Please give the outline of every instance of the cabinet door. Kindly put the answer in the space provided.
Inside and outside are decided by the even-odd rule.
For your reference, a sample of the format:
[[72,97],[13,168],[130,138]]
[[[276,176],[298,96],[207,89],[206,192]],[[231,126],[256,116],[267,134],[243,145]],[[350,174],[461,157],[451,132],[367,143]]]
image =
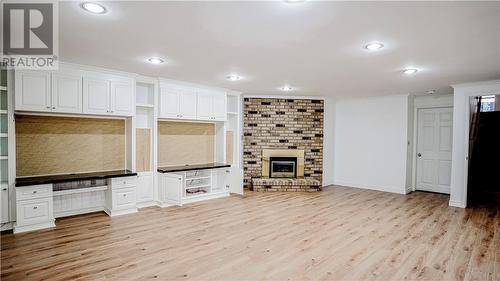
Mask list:
[[212,104],[212,97],[211,93],[207,92],[198,92],[197,97],[197,119],[202,120],[213,120],[213,116],[212,111],[213,113]]
[[83,113],[96,114],[110,114],[110,108],[109,104],[110,94],[110,88],[109,81],[101,79],[95,78],[83,78]]
[[197,102],[196,93],[191,91],[190,91],[185,90],[180,93],[180,117],[184,119],[196,119],[197,113]]
[[49,198],[44,198],[28,200],[22,200],[16,202],[17,214],[17,226],[23,226],[32,224],[43,223],[53,221],[53,204],[52,197],[47,197]]
[[232,168],[228,168],[230,172],[229,176],[227,178],[226,185],[230,186],[229,187],[229,191],[232,193],[243,195],[243,170],[239,168],[235,167],[230,167]]
[[158,187],[159,199],[162,203],[178,205],[182,205],[182,200],[183,178],[181,175],[171,174],[160,174],[160,181]]
[[152,175],[139,175],[137,181],[137,202],[145,202],[152,201],[154,200],[153,187]]
[[180,112],[180,96],[178,91],[174,88],[170,88],[162,87],[160,90],[160,95],[159,118],[179,118]]
[[1,221],[0,223],[6,223],[10,221],[9,218],[9,195],[8,184],[1,183],[0,198],[1,210],[0,208],[1,216]]
[[227,100],[226,93],[214,93],[213,96],[213,116],[216,120],[221,121],[225,121],[227,118]]
[[111,113],[115,115],[126,116],[133,116],[135,113],[135,96],[134,87],[132,84],[125,82],[121,82],[111,81],[110,109]]
[[24,70],[15,72],[15,110],[34,111],[49,112],[51,111],[50,76],[50,72],[42,71],[30,71]]
[[73,113],[82,113],[82,77],[78,75],[67,74],[61,73],[52,73],[52,112]]

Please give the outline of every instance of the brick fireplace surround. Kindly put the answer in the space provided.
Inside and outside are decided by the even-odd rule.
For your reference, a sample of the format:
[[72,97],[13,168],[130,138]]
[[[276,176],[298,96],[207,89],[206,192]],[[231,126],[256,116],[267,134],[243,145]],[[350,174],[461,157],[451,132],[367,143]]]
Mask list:
[[[321,190],[323,155],[323,126],[324,104],[323,100],[297,99],[250,98],[244,98],[244,105],[244,183],[246,188],[261,191],[314,191]],[[304,178],[296,179],[276,179],[262,178],[262,168],[263,150],[274,150],[290,149],[295,150],[304,150]]]

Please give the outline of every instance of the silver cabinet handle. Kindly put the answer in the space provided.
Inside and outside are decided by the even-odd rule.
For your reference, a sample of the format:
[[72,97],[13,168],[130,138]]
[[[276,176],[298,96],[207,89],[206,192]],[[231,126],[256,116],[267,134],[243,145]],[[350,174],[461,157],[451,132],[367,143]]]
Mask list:
[[50,106],[46,106],[47,109],[50,109],[52,107]]
[[54,107],[53,105],[52,109],[56,109],[55,105]]
[[33,194],[36,194],[37,193],[36,189],[34,192],[33,190]]
[[33,209],[37,209],[37,206],[34,206]]

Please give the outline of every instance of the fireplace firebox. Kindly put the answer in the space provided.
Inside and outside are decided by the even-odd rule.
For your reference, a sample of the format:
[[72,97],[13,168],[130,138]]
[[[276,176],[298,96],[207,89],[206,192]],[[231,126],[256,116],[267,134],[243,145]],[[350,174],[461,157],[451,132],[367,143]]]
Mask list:
[[269,174],[269,178],[297,178],[297,157],[270,157]]

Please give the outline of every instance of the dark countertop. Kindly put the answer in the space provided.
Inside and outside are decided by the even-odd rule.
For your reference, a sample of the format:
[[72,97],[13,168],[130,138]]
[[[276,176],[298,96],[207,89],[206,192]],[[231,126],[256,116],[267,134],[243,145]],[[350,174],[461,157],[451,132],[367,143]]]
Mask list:
[[97,179],[104,179],[118,177],[136,176],[138,174],[132,172],[128,170],[115,170],[113,171],[94,172],[88,173],[80,173],[66,174],[54,175],[42,176],[24,177],[16,178],[16,187],[22,186],[26,186],[44,184],[56,183],[72,181],[88,180]]
[[232,165],[221,163],[208,163],[206,164],[186,165],[178,166],[174,166],[160,167],[156,170],[161,173],[180,172],[185,171],[200,170],[209,169],[220,168],[229,167]]

